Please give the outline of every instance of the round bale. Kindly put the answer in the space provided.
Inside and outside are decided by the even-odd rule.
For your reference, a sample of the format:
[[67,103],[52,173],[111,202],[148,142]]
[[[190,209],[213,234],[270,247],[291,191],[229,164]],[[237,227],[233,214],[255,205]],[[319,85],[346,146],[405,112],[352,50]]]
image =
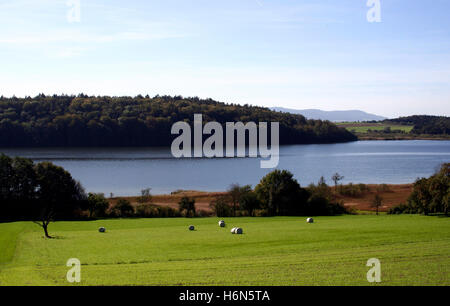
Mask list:
[[106,232],[106,228],[104,227],[100,227],[99,230],[100,233],[105,233]]
[[306,222],[307,220],[307,223],[314,223],[314,219],[312,218],[307,218]]
[[236,228],[232,228],[231,231],[232,234],[236,234],[235,233]]
[[243,234],[243,229],[241,228],[236,228],[235,231],[236,234]]
[[221,220],[220,222],[219,220],[219,226],[221,227],[225,227],[225,221]]
[[190,225],[189,228],[190,231],[194,231],[195,229],[196,228],[192,225]]

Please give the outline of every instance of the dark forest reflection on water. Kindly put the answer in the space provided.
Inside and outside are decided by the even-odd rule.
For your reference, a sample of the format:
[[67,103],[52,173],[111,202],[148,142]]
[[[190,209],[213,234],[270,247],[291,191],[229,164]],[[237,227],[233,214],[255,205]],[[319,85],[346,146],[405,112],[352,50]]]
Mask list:
[[[31,158],[37,161],[51,161],[70,171],[75,179],[80,180],[87,191],[118,195],[138,195],[142,189],[150,187],[155,194],[168,193],[178,189],[212,191],[223,191],[232,183],[248,184],[255,185],[271,169],[260,169],[260,158],[225,158],[177,159],[173,158],[169,148],[37,148],[21,149],[0,149],[4,153],[11,156],[21,156]],[[332,174],[338,172],[345,177],[343,183],[389,183],[396,184],[413,182],[416,178],[431,175],[441,163],[450,162],[450,141],[360,141],[341,144],[280,146],[280,154],[279,169],[286,169],[292,172],[303,187],[316,181],[323,175],[330,184]]]

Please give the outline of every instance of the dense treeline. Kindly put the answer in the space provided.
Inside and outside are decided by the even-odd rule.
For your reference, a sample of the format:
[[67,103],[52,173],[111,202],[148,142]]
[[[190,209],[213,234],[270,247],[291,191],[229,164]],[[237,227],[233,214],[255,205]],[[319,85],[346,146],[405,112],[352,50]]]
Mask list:
[[417,115],[413,115],[415,116],[403,117],[393,119],[385,120],[385,122],[400,124],[405,125],[414,125],[414,127],[411,131],[411,133],[416,134],[426,134],[435,135],[450,134],[450,117],[439,116]]
[[192,124],[195,113],[203,114],[203,121],[216,121],[221,123],[242,121],[267,122],[280,122],[280,144],[323,143],[354,141],[357,136],[327,121],[313,120],[306,120],[303,116],[271,111],[267,108],[245,105],[226,104],[209,99],[185,98],[178,96],[156,96],[152,98],[148,96],[125,97],[89,96],[81,94],[77,96],[58,95],[46,96],[41,94],[35,97],[13,98],[0,97],[0,147],[47,146],[85,147],[94,146],[168,146],[177,135],[171,135],[172,124],[179,121],[185,121]]
[[393,214],[408,213],[414,214],[419,213],[427,215],[430,214],[443,213],[449,216],[450,212],[450,163],[446,163],[441,167],[439,171],[429,178],[421,178],[416,181],[413,188],[413,191],[408,199],[407,203],[391,208],[389,213]]

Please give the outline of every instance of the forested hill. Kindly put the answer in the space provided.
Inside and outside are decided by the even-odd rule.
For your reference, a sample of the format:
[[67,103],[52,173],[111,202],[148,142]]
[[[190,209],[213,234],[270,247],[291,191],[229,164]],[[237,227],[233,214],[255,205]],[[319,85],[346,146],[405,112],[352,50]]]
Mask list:
[[196,113],[203,114],[203,121],[233,122],[242,121],[267,122],[280,121],[280,144],[298,144],[344,142],[357,140],[353,134],[327,121],[307,120],[301,115],[274,112],[266,108],[244,105],[227,104],[207,99],[160,96],[151,97],[145,96],[129,97],[87,96],[82,94],[77,96],[48,96],[42,95],[32,98],[0,97],[0,147],[33,146],[69,146],[78,147],[101,146],[168,146],[177,135],[171,135],[172,124],[183,120],[191,124]]
[[411,131],[411,133],[416,134],[444,135],[450,135],[450,117],[439,116],[419,115],[415,115],[413,116],[403,117],[392,119],[385,120],[385,122],[400,124],[405,125],[413,125],[414,127]]

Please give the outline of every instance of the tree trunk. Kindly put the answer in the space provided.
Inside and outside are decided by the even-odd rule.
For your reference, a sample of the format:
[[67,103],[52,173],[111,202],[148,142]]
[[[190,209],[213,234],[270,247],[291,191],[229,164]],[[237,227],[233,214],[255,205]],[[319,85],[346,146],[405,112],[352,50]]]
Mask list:
[[335,182],[335,186],[334,197],[334,202],[337,203],[337,182]]
[[47,238],[52,238],[48,233],[48,224],[44,223],[43,223],[42,227],[43,227],[46,239]]

